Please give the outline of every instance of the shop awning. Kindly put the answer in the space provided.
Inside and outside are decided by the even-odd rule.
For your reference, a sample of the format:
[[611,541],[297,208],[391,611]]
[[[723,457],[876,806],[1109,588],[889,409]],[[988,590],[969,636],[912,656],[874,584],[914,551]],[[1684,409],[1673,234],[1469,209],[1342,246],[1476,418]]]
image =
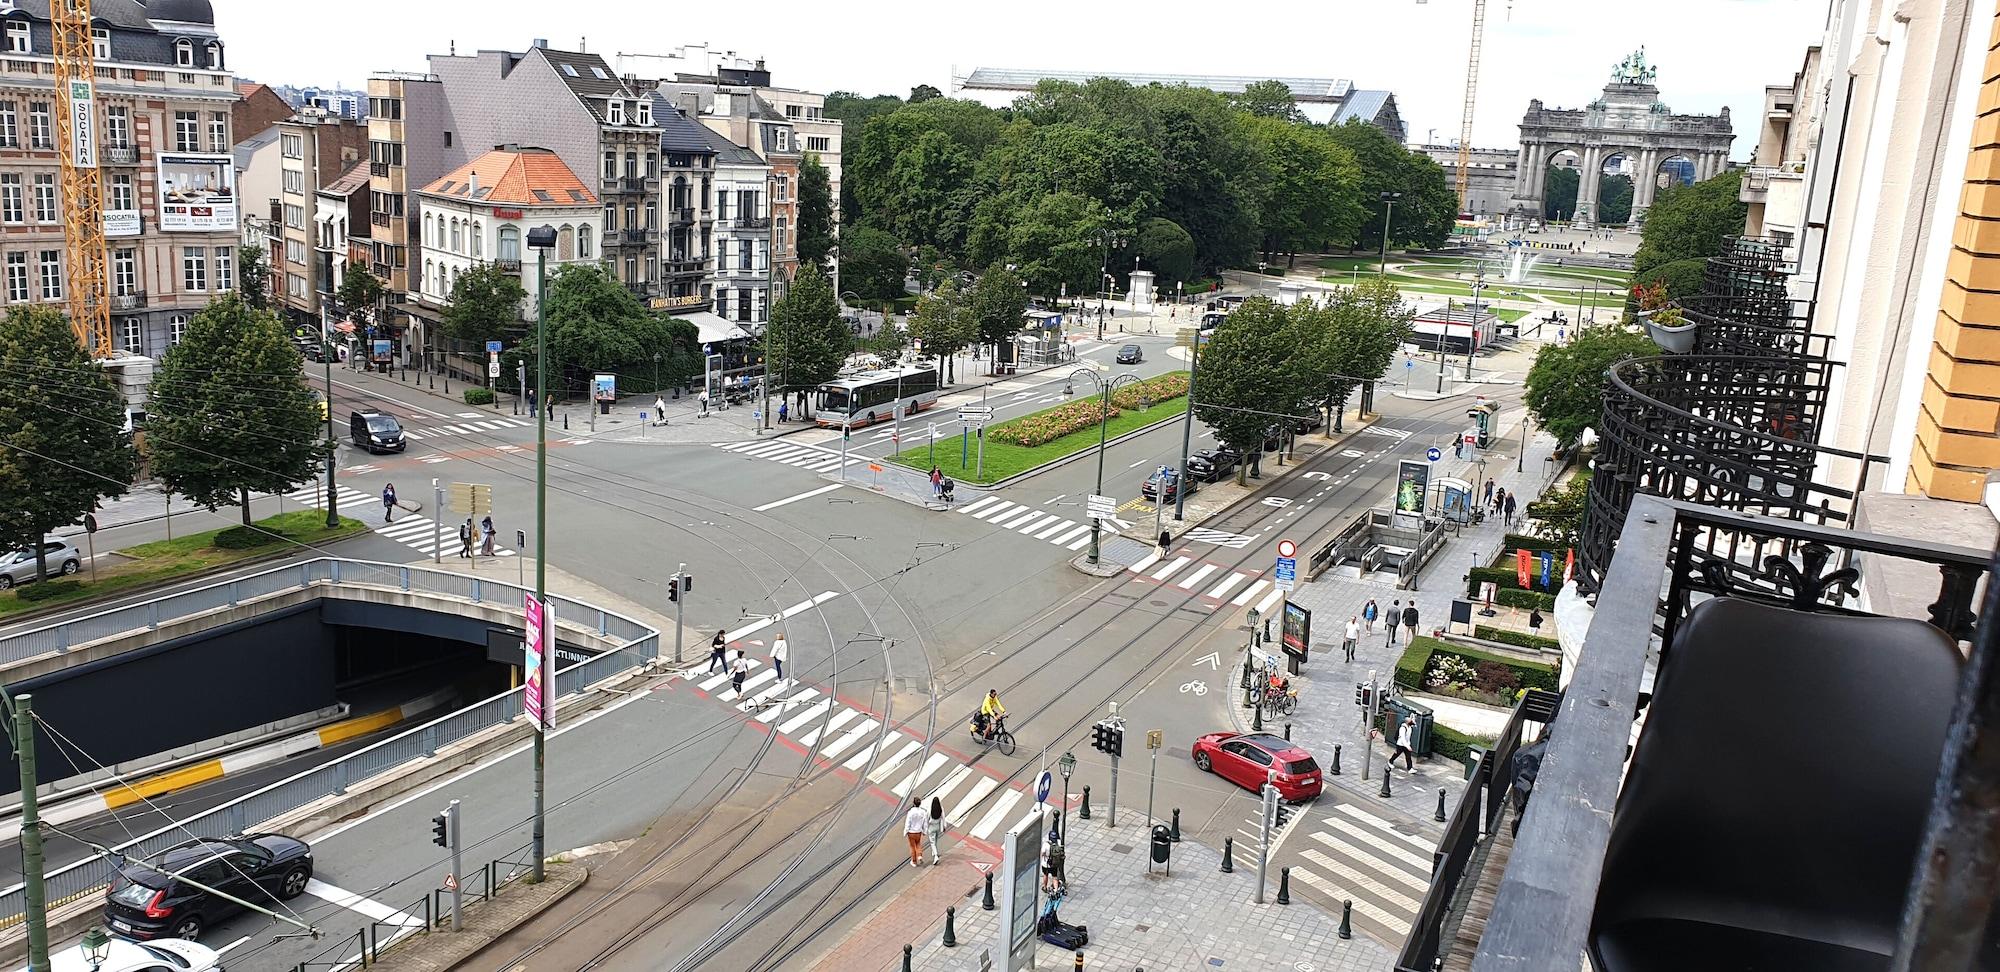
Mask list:
[[749,338],[751,335],[741,327],[712,312],[698,311],[693,313],[674,315],[696,324],[698,331],[698,340],[705,345]]

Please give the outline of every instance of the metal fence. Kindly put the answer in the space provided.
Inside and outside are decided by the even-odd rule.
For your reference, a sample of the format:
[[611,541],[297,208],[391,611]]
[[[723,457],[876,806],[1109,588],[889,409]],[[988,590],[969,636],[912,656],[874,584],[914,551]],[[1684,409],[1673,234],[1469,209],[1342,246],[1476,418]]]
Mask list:
[[[436,753],[439,748],[521,716],[523,688],[517,688],[430,721],[342,757],[257,790],[239,798],[112,848],[114,855],[145,858],[192,838],[230,836],[330,795],[338,795],[385,772]],[[67,629],[63,637],[90,630],[95,638],[171,621],[281,590],[319,586],[391,589],[487,603],[519,604],[523,589],[514,584],[424,568],[325,557],[174,595],[150,603],[105,612],[17,636],[24,639],[57,629]],[[556,672],[554,698],[570,693],[658,657],[659,632],[642,622],[569,598],[551,594],[548,598],[561,622],[588,627],[621,646]],[[50,908],[101,890],[112,869],[107,855],[98,855],[49,873],[45,878]],[[25,908],[21,884],[0,892],[0,929],[17,922]],[[113,618],[128,622],[126,628],[113,630]]]

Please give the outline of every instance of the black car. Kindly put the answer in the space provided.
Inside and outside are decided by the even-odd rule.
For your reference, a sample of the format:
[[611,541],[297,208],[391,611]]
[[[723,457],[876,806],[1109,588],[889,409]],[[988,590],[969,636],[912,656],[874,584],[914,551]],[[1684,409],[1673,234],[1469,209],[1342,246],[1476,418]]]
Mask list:
[[[1150,500],[1156,498],[1156,492],[1160,494],[1157,498],[1162,502],[1172,501],[1178,498],[1178,492],[1182,478],[1178,472],[1170,470],[1163,476],[1149,477],[1142,485],[1142,497]],[[1189,495],[1199,488],[1190,478],[1187,488]]]
[[108,890],[105,920],[116,934],[135,939],[175,938],[193,941],[206,929],[243,909],[239,904],[196,887],[196,883],[254,903],[293,899],[303,893],[314,871],[310,845],[291,837],[265,833],[230,839],[193,840],[173,847],[145,861],[129,860],[119,868]]
[[1116,364],[1136,364],[1141,362],[1143,358],[1141,348],[1134,344],[1128,344],[1120,348],[1116,355]]
[[1239,463],[1240,459],[1236,454],[1226,449],[1196,451],[1189,456],[1186,465],[1189,476],[1199,482],[1218,482],[1231,473]]
[[390,414],[371,408],[353,410],[350,415],[350,437],[354,444],[372,454],[379,452],[402,452],[406,447],[406,440],[400,423]]

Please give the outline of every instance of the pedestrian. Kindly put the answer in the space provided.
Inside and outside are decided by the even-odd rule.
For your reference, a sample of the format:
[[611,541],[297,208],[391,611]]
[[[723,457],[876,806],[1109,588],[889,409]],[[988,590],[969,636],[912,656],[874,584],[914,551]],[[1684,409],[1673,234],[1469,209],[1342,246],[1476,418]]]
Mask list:
[[1530,616],[1528,622],[1532,633],[1537,635],[1545,619],[1541,614],[1538,607],[1532,607]]
[[470,558],[473,554],[473,523],[469,516],[460,526],[459,531],[460,550],[458,554],[459,558]]
[[1484,487],[1484,502],[1490,505],[1494,497],[1496,484],[1494,479],[1489,477],[1485,482]]
[[663,398],[656,393],[654,407],[657,424],[663,426],[667,424],[665,413],[665,403]]
[[710,395],[708,390],[704,389],[699,396],[700,417],[707,417],[709,407]]
[[1416,637],[1419,620],[1419,612],[1413,600],[1409,605],[1404,608],[1401,615],[1404,625],[1408,630],[1408,637],[1412,640]]
[[1361,630],[1358,617],[1352,615],[1345,626],[1343,644],[1344,658],[1345,662],[1352,662],[1355,656],[1358,638]]
[[777,419],[780,424],[788,421],[789,409],[789,405],[787,401],[781,400],[778,407],[777,414]]
[[1040,851],[1040,865],[1042,889],[1045,893],[1053,893],[1056,889],[1055,884],[1054,865],[1052,859],[1052,849],[1055,845],[1055,833],[1050,831],[1043,842]]
[[526,400],[530,414],[537,414],[537,391],[533,388],[526,389]]
[[934,465],[929,474],[929,479],[933,489],[934,497],[942,495],[942,485],[943,475],[940,467]]
[[785,666],[788,656],[788,646],[784,635],[781,631],[775,638],[771,653],[775,671],[779,681],[785,681]]
[[719,629],[712,638],[708,672],[713,673],[719,668],[726,668],[726,648],[725,633]]
[[1402,615],[1401,600],[1394,600],[1386,616],[1387,625],[1386,646],[1394,647],[1397,642],[1398,623]]
[[1510,493],[1504,497],[1504,508],[1505,522],[1511,525],[1515,517],[1517,507],[1514,494]]
[[739,649],[734,660],[730,663],[731,681],[733,691],[740,696],[750,666],[746,653]]
[[931,864],[939,864],[941,839],[945,824],[943,804],[940,797],[932,795],[925,827],[925,836],[931,852]]
[[1368,629],[1371,633],[1377,629],[1380,614],[1380,610],[1376,601],[1372,598],[1367,601],[1362,610],[1362,616]]
[[382,502],[385,512],[385,523],[392,522],[393,512],[397,504],[397,497],[393,482],[385,485],[384,489],[381,495]]
[[1171,541],[1170,531],[1162,530],[1158,538],[1158,548],[1160,556],[1164,558],[1168,554]]
[[1393,747],[1389,759],[1389,766],[1393,767],[1395,761],[1399,756],[1404,759],[1406,770],[1414,774],[1413,755],[1413,738],[1415,726],[1415,714],[1410,714],[1404,719],[1395,730]]
[[481,555],[490,557],[495,556],[495,543],[497,532],[490,516],[483,517],[480,525],[482,540]]
[[1500,488],[1489,500],[1489,507],[1491,513],[1498,514],[1503,509],[1506,495],[1504,488]]
[[921,866],[921,856],[922,846],[929,817],[923,806],[923,800],[921,796],[912,797],[912,802],[905,819],[905,835],[909,846],[910,864],[913,868]]

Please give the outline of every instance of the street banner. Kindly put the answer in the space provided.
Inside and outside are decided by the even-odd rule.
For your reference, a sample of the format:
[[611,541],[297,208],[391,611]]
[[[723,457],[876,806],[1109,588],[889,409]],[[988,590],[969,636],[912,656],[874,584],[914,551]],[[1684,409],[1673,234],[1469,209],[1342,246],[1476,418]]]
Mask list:
[[1574,548],[1568,548],[1566,551],[1565,563],[1563,575],[1565,585],[1574,577],[1575,555]]
[[1405,460],[1400,462],[1394,499],[1394,519],[1398,526],[1419,525],[1423,517],[1429,482],[1429,463]]
[[1522,589],[1530,589],[1531,585],[1530,581],[1532,552],[1525,549],[1517,549],[1517,578],[1519,585]]
[[1553,551],[1542,551],[1538,553],[1540,564],[1540,585],[1543,590],[1553,590],[1551,580],[1554,561]]
[[525,655],[523,665],[525,680],[523,706],[530,723],[546,730],[552,728],[552,719],[547,718],[544,705],[544,639],[546,631],[544,605],[530,592],[524,595],[524,609]]

